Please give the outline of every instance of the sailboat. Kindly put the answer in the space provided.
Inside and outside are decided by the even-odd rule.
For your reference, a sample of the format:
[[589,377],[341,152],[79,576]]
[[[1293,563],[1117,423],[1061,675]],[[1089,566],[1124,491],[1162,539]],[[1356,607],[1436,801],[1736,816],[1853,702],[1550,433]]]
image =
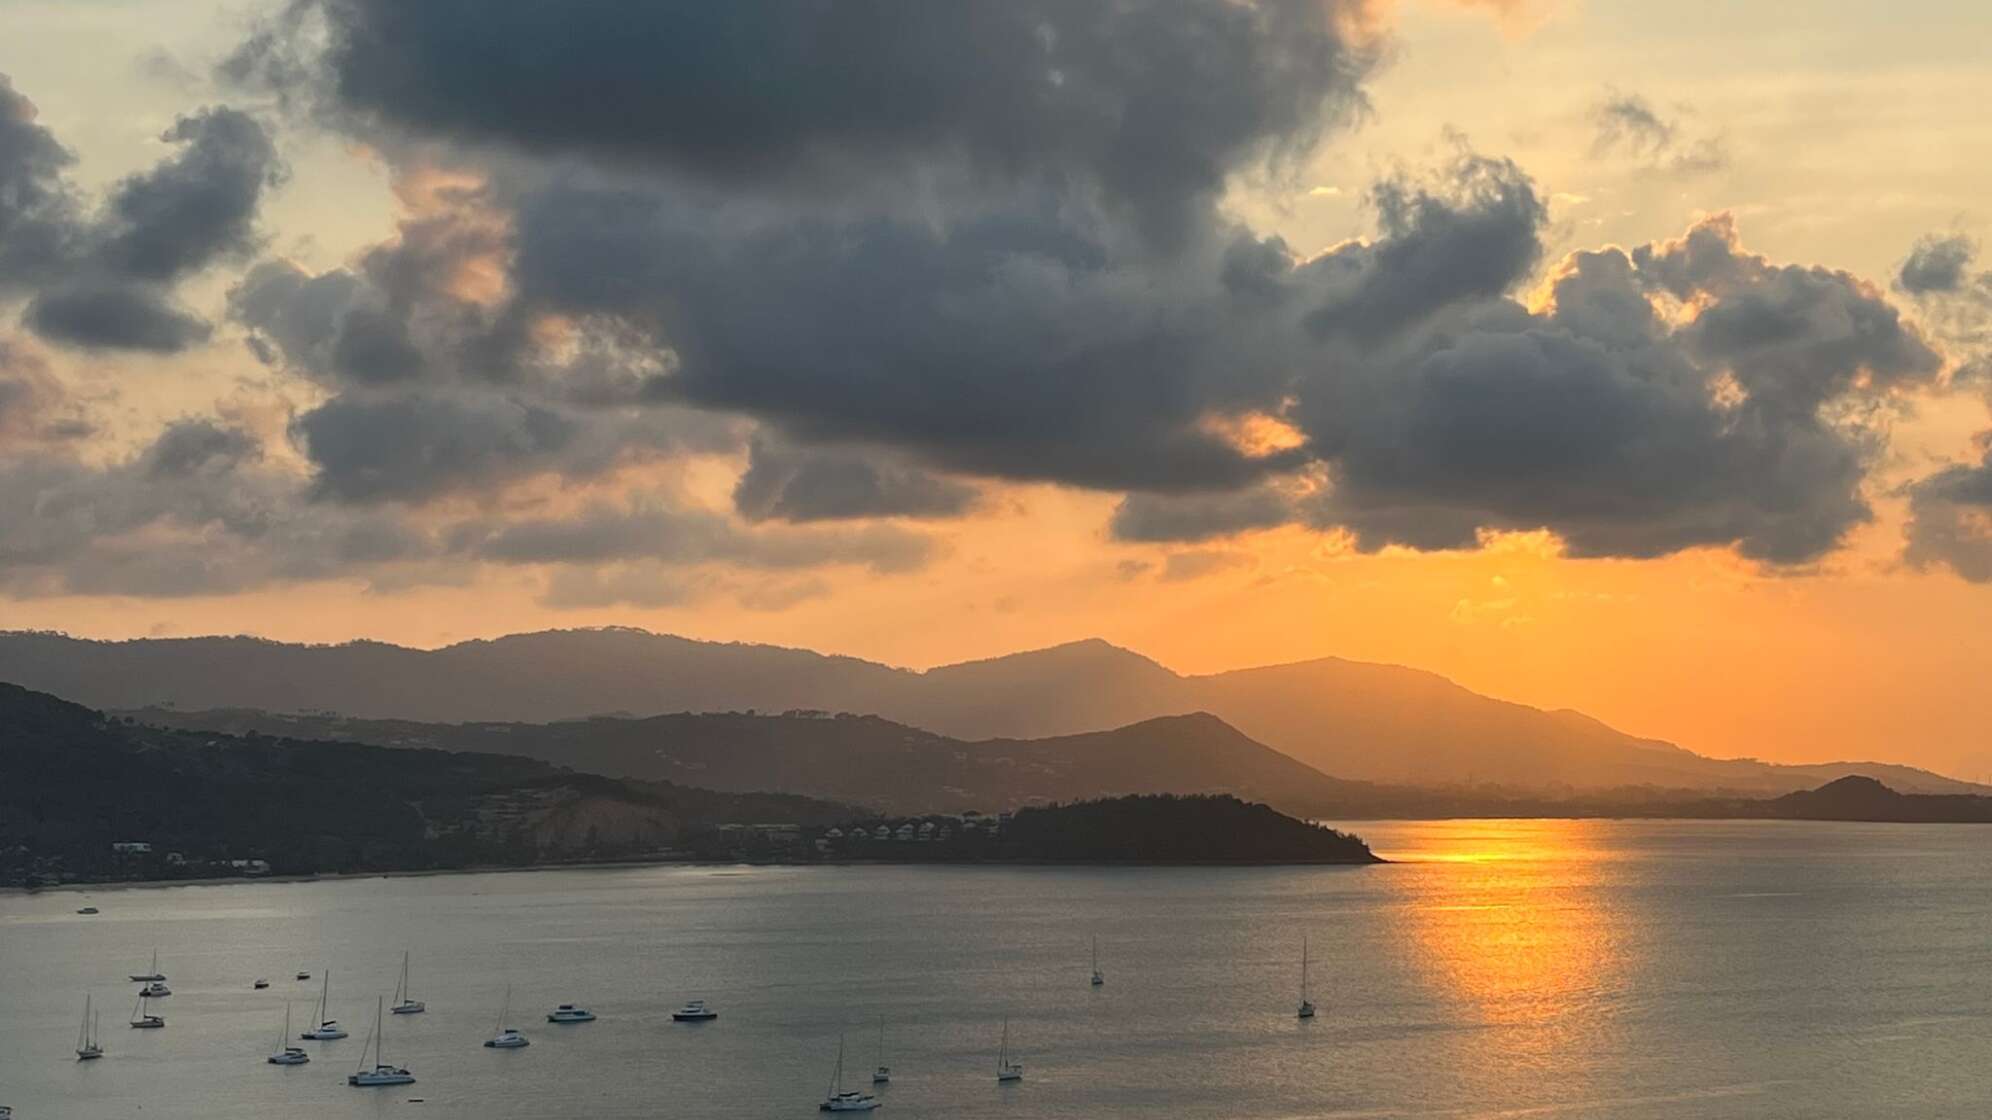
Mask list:
[[349,1076],[348,1082],[350,1086],[371,1087],[412,1084],[417,1080],[407,1069],[386,1064],[382,1055],[384,999],[377,997],[376,1023],[369,1040],[374,1048],[375,1062],[371,1068],[366,1067],[364,1048],[361,1068]]
[[508,986],[495,1029],[495,1035],[483,1043],[484,1047],[503,1049],[522,1048],[530,1045],[529,1040],[516,1029],[504,1025],[509,1013],[509,1002],[511,990]]
[[877,1061],[871,1079],[874,1085],[890,1083],[891,1071],[883,1060],[884,1020],[882,1016],[879,1021],[878,1036]]
[[1020,1081],[1023,1077],[1023,1065],[1010,1060],[1007,1053],[1008,1021],[1006,1016],[1003,1022],[1002,1040],[999,1050],[999,1060],[997,1068],[997,1079],[998,1083]]
[[86,1003],[80,1028],[78,1042],[75,1052],[79,1061],[90,1060],[102,1057],[104,1052],[101,1043],[100,1036],[96,1030],[96,1021],[93,1015],[91,998],[86,992]]
[[308,1053],[304,1049],[286,1044],[290,1036],[291,1008],[287,1000],[283,1025],[275,1047],[267,1059],[268,1063],[285,1066],[307,1064],[310,1060]]
[[1301,997],[1297,1012],[1297,1018],[1305,1020],[1315,1017],[1316,1009],[1308,994],[1309,967],[1307,936],[1303,935],[1303,953],[1300,988]]
[[396,994],[396,1002],[390,1010],[396,1015],[422,1013],[427,1009],[425,1003],[412,998],[409,986],[409,954],[404,950],[404,960],[399,983]]
[[155,982],[164,981],[167,977],[158,970],[158,955],[156,947],[152,954],[151,964],[148,972],[141,974],[131,974],[129,979],[135,982]]
[[150,1013],[148,998],[141,993],[134,1008],[133,1016],[130,1022],[130,1027],[138,1029],[150,1029],[163,1028],[166,1024],[165,1019],[161,1016]]
[[823,1102],[819,1106],[819,1111],[832,1112],[853,1112],[870,1111],[878,1108],[881,1102],[874,1095],[843,1089],[844,1049],[844,1038],[840,1035],[838,1055],[830,1087]]
[[335,1020],[328,1017],[329,1007],[329,979],[330,973],[328,968],[323,978],[321,996],[317,1009],[316,1020],[317,1025],[301,1033],[300,1037],[305,1040],[326,1041],[348,1038],[348,1034]]
[[1098,965],[1097,936],[1092,938],[1092,966],[1090,978],[1091,986],[1098,987],[1104,985],[1104,977]]

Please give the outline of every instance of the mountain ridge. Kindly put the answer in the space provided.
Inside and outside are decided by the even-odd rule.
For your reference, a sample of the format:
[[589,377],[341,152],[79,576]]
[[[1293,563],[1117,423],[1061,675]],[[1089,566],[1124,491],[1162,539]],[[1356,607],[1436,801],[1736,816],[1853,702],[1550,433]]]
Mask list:
[[44,632],[0,632],[0,677],[112,710],[170,706],[305,711],[432,722],[544,722],[618,713],[821,710],[865,713],[959,739],[1043,738],[1125,726],[1151,717],[1206,710],[1253,739],[1317,770],[1340,778],[1419,786],[1494,786],[1553,791],[1647,786],[1774,795],[1808,788],[1853,772],[1873,774],[1910,793],[1967,792],[1984,788],[1900,764],[1843,762],[1792,764],[1704,757],[1673,743],[1632,736],[1572,709],[1546,710],[1478,694],[1430,670],[1328,657],[1200,675],[1182,675],[1143,655],[1097,638],[919,670],[772,644],[715,642],[618,627],[541,631],[470,640],[428,650],[366,640],[328,645],[299,645],[246,636],[93,641]]

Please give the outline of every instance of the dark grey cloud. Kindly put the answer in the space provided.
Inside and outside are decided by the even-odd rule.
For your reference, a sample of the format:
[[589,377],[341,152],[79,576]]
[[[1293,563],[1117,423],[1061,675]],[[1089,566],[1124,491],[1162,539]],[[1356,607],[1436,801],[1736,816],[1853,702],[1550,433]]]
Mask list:
[[111,280],[69,284],[44,291],[29,304],[23,321],[38,336],[50,342],[87,349],[106,349],[174,353],[203,342],[212,331],[204,319],[173,303],[165,291],[149,284]]
[[798,448],[764,437],[751,441],[749,466],[737,483],[733,496],[736,509],[750,521],[777,519],[795,522],[881,517],[935,518],[955,516],[966,512],[978,497],[974,487],[935,475],[882,454],[853,448]]
[[299,0],[224,65],[225,76],[286,91],[315,83],[327,114],[360,133],[414,136],[665,169],[726,187],[803,191],[916,179],[944,166],[959,178],[988,183],[1065,185],[1095,194],[1155,236],[1172,239],[1195,222],[1234,171],[1300,156],[1328,126],[1360,108],[1359,81],[1376,62],[1372,49],[1351,43],[1339,29],[1340,4],[1321,0],[1141,0],[1097,6],[1026,0],[1000,4],[899,4],[876,0],[829,4],[631,4],[586,0],[553,6],[516,0],[453,0],[413,5],[384,0]]
[[1647,163],[1651,167],[1679,174],[1699,174],[1721,170],[1729,164],[1728,148],[1720,136],[1688,136],[1679,121],[1663,115],[1645,98],[1636,94],[1613,92],[1592,109],[1591,118],[1594,128],[1593,150],[1600,155],[1620,152]]
[[1918,568],[1947,567],[1966,580],[1977,583],[1992,582],[1992,450],[1976,463],[1957,463],[1909,486],[1910,516],[1905,529],[1907,544],[1905,559]]
[[114,184],[96,213],[88,213],[64,176],[72,157],[35,118],[34,107],[0,75],[0,299],[28,297],[25,325],[48,341],[84,348],[174,352],[207,339],[209,325],[177,302],[173,285],[223,259],[245,255],[256,245],[255,217],[263,192],[281,176],[282,166],[267,132],[249,115],[221,106],[182,117],[160,138],[179,149],[153,167]]
[[1926,236],[1918,241],[1898,271],[1897,285],[1902,291],[1915,295],[1956,293],[1965,289],[1971,280],[1969,268],[1976,256],[1976,246],[1970,239],[1958,234]]
[[1238,491],[1183,495],[1135,494],[1124,497],[1114,510],[1109,529],[1117,540],[1151,542],[1192,542],[1221,538],[1289,523],[1295,519],[1293,496],[1274,485],[1262,485]]
[[15,89],[7,76],[0,73],[0,298],[30,290],[61,274],[74,252],[79,230],[76,201],[63,175],[75,159],[37,119],[36,107]]
[[1308,265],[1319,281],[1338,291],[1310,317],[1310,325],[1321,334],[1348,334],[1363,342],[1374,342],[1446,306],[1462,300],[1499,296],[1528,276],[1541,256],[1538,230],[1548,215],[1529,178],[1512,162],[1468,155],[1459,158],[1440,185],[1420,184],[1401,177],[1385,180],[1371,192],[1381,236],[1373,242],[1346,246]]
[[103,221],[101,254],[107,267],[117,274],[143,280],[164,281],[198,270],[226,256],[245,256],[257,247],[255,220],[262,191],[279,181],[284,171],[272,141],[259,122],[239,110],[220,106],[182,117],[159,138],[181,149],[152,168],[122,180],[110,192]]
[[62,383],[54,376],[42,354],[24,339],[0,336],[0,455],[20,447],[77,440],[94,433],[94,425],[69,397]]

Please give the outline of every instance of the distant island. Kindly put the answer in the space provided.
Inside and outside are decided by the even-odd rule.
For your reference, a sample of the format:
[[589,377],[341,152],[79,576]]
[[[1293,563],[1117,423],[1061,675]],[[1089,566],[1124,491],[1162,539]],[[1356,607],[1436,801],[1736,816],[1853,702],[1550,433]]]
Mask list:
[[1217,864],[1369,864],[1382,862],[1360,837],[1281,814],[1267,806],[1224,795],[1162,795],[1136,795],[990,814],[973,811],[910,818],[864,817],[827,828],[797,829],[772,836],[752,827],[728,826],[694,835],[689,842],[701,853],[715,858],[940,863],[961,862],[1184,865]]

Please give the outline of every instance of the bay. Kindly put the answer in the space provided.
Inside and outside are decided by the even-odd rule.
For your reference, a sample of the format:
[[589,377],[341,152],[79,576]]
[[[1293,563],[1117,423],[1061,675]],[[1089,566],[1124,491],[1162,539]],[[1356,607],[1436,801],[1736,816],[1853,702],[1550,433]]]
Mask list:
[[[0,1099],[25,1120],[48,1118],[771,1117],[816,1115],[842,1034],[852,1086],[865,1089],[882,1019],[892,1078],[879,1116],[937,1117],[1986,1117],[1992,1104],[1992,828],[1772,822],[1445,821],[1351,823],[1391,865],[1357,868],[660,867],[50,892],[0,897]],[[385,1055],[420,1077],[414,1087],[349,1088],[378,996],[392,994],[405,949],[427,1014],[388,1018]],[[288,1000],[301,1030],[329,966],[334,1014],[353,1032],[347,1041],[307,1044],[313,1063],[288,1069],[265,1065]],[[156,946],[175,995],[159,1003],[167,1029],[128,1030],[134,983]],[[86,990],[104,1011],[105,1059],[78,1064],[71,1052]],[[486,1051],[506,987],[530,1049]],[[1296,1020],[1302,934],[1309,938],[1318,1019]],[[999,1087],[993,1073],[1004,1019],[1026,1080]],[[714,1024],[675,1025],[669,1011],[688,998],[707,998],[722,1014]],[[543,1013],[567,1000],[593,1007],[598,1023],[555,1027]],[[1090,939],[1098,936],[1105,986],[1088,986]]]

